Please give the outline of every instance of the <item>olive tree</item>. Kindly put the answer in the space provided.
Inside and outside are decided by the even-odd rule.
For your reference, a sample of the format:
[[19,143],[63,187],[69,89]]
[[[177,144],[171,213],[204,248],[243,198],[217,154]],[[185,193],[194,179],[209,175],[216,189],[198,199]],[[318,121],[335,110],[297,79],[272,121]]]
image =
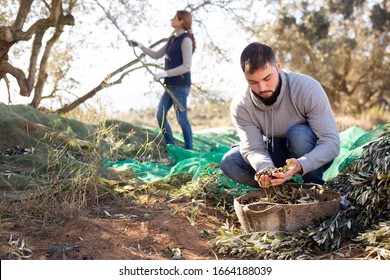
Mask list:
[[[50,2],[44,1],[22,0],[18,1],[8,0],[3,3],[8,9],[2,9],[0,17],[1,22],[0,29],[0,80],[4,79],[9,86],[9,76],[11,76],[16,80],[20,90],[20,95],[25,96],[30,96],[34,91],[34,94],[31,105],[37,107],[41,100],[44,87],[48,76],[47,71],[49,60],[53,47],[58,41],[64,31],[65,26],[73,26],[75,21],[72,11],[76,1],[72,0],[67,1],[59,0],[54,0]],[[12,48],[28,41],[29,45],[24,44],[25,49],[29,51],[29,58],[24,70],[20,69],[14,62],[9,59],[9,54],[12,50]]]
[[255,25],[252,20],[241,25],[258,40],[266,42],[273,46],[285,67],[313,76],[322,83],[335,109],[340,109],[352,112],[360,112],[374,105],[380,98],[390,98],[390,48],[390,8],[387,1],[346,0],[304,1],[294,1],[280,0],[275,10],[275,2],[269,10],[273,17],[266,21],[258,22],[254,17]]

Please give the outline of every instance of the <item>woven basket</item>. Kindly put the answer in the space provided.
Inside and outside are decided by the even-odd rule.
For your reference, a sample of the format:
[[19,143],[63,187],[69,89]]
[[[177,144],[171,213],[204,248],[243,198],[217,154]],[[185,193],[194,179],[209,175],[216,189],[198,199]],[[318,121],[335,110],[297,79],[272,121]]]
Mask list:
[[[234,205],[237,216],[240,223],[246,232],[271,231],[295,231],[312,223],[323,218],[334,215],[339,211],[340,207],[341,195],[334,191],[322,189],[321,185],[311,184],[286,183],[287,184],[269,188],[265,190],[261,189],[239,197],[234,199]],[[306,189],[311,189],[315,186],[317,186],[313,191],[316,198],[319,202],[296,204],[283,204],[263,202],[259,201],[262,198],[272,195],[281,188],[286,186],[291,187],[302,187]],[[249,201],[256,201],[258,202],[246,203]]]

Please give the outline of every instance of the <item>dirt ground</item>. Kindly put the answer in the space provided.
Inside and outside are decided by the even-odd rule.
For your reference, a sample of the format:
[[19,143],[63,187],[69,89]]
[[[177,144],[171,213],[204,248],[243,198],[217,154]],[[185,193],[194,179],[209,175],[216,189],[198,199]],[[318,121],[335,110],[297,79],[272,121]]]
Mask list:
[[[71,220],[62,226],[48,230],[40,231],[38,220],[27,221],[22,228],[20,221],[13,219],[3,219],[0,235],[0,259],[58,260],[195,260],[219,260],[238,259],[234,257],[220,254],[212,249],[209,243],[210,237],[209,233],[214,231],[216,226],[221,226],[225,218],[219,211],[213,210],[211,206],[206,206],[202,209],[193,226],[186,217],[186,213],[177,214],[176,210],[180,203],[168,205],[130,206],[125,214],[115,214],[115,207],[103,211],[102,215],[95,217],[82,217]],[[318,259],[334,260],[347,259],[362,260],[367,255],[363,250],[346,245],[336,251],[320,257]]]
[[[79,260],[156,260],[171,259],[198,260],[227,259],[223,256],[217,256],[208,243],[206,232],[214,226],[223,221],[223,217],[217,217],[218,213],[198,217],[195,225],[191,225],[188,219],[181,214],[175,214],[175,210],[170,205],[162,206],[152,207],[145,207],[141,206],[129,207],[127,214],[114,214],[113,209],[106,210],[100,217],[82,217],[69,221],[63,226],[52,230],[39,233],[37,223],[30,220],[30,230],[25,227],[21,228],[17,220],[13,219],[3,220],[0,236],[0,253],[1,259],[13,259],[18,258],[40,260],[66,259]],[[20,242],[24,242],[23,249]]]

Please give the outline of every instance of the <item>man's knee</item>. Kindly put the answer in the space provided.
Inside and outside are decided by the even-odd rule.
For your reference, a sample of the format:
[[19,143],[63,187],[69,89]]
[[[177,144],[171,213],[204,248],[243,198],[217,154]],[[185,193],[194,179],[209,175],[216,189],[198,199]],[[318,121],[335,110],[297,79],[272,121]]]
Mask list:
[[312,137],[314,134],[311,128],[308,124],[297,124],[289,128],[287,135],[287,138],[290,139],[304,138],[308,136]]
[[227,154],[225,154],[221,161],[220,167],[222,171],[228,178],[229,170],[233,169],[231,167],[232,164],[231,155]]
[[299,124],[298,125],[292,126],[289,130],[287,136],[287,145],[290,151],[292,157],[299,157],[309,152],[315,148],[317,142],[317,138],[308,124]]

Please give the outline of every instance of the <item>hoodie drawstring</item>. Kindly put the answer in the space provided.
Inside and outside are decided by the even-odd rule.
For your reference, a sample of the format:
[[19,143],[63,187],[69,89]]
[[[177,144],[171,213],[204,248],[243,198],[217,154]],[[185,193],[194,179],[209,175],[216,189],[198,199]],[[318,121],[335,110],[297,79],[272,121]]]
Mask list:
[[[271,140],[269,139],[268,132],[268,121],[266,121],[265,134],[266,135],[265,140],[265,145],[267,148],[268,149],[270,141],[271,143],[271,149],[273,153],[274,151],[274,134],[273,117],[273,109],[271,109]],[[264,112],[265,120],[268,113]]]
[[273,107],[271,110],[271,140],[272,138],[271,142],[272,152],[274,152],[274,134],[273,119]]

